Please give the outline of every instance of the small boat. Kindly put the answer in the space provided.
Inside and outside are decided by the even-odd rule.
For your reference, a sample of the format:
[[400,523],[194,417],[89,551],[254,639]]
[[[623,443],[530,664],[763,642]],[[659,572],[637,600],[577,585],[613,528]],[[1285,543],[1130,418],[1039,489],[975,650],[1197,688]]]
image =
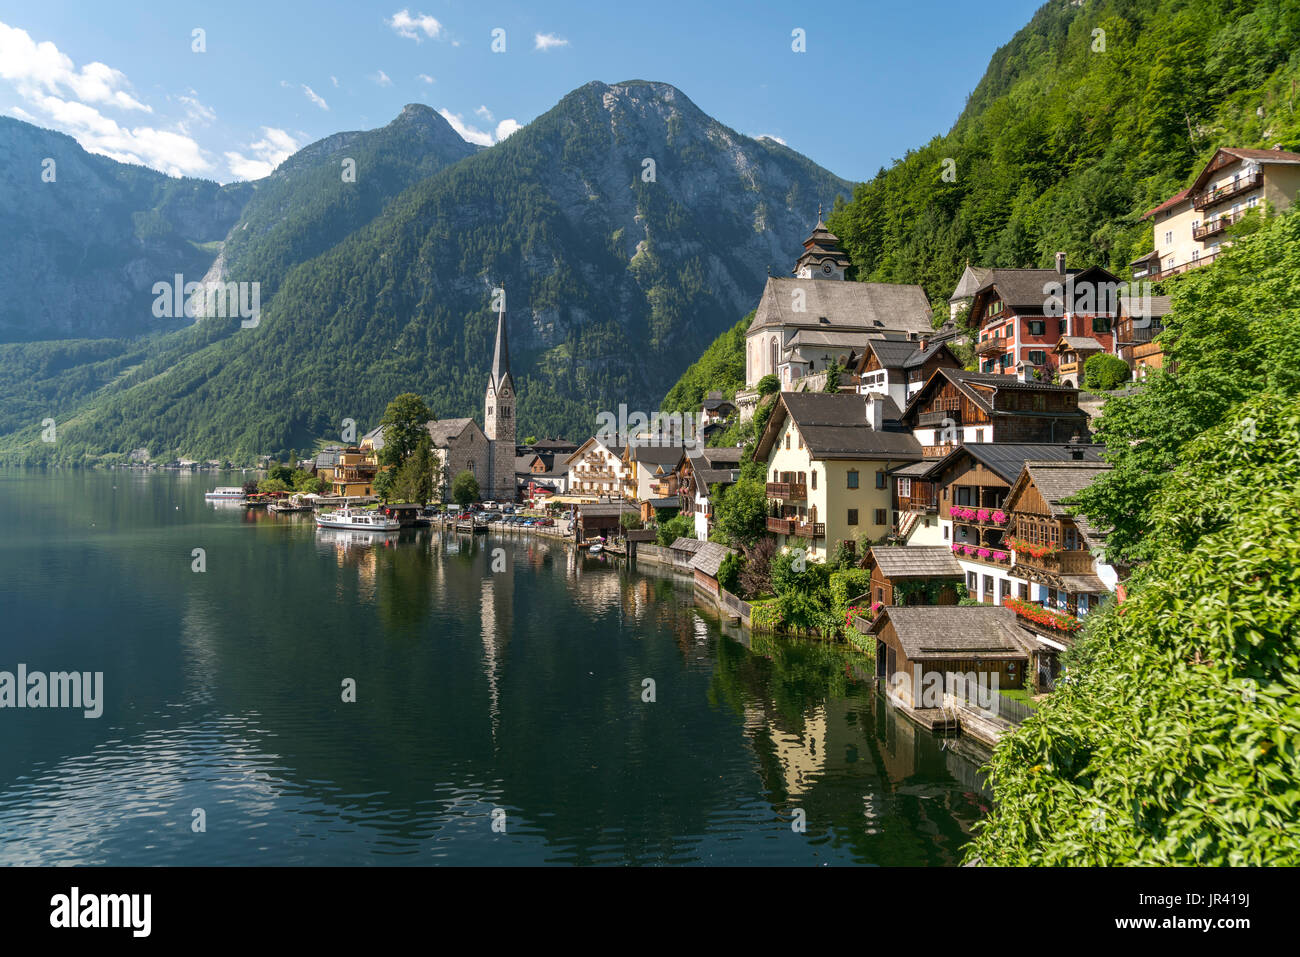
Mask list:
[[589,554],[597,554],[603,551],[603,545],[599,542],[595,542],[590,546],[589,550]]
[[400,529],[400,521],[380,514],[377,510],[343,508],[335,511],[319,513],[316,517],[317,526],[323,528],[336,528],[372,531],[394,532]]
[[217,487],[205,494],[205,500],[242,500],[244,497],[243,487]]

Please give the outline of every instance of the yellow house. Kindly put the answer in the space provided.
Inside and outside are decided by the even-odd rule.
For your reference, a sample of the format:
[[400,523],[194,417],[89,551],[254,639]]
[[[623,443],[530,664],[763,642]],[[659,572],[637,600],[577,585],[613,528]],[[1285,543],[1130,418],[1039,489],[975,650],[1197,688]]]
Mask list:
[[330,494],[335,496],[360,497],[373,495],[373,480],[379,468],[374,464],[371,450],[354,447],[327,449],[317,454],[315,461],[315,475],[331,484]]
[[806,393],[782,392],[755,448],[755,460],[765,462],[769,505],[768,531],[774,534],[779,548],[796,547],[807,549],[809,559],[823,562],[840,541],[854,541],[864,535],[875,541],[895,528],[893,485],[888,470],[923,459],[921,445],[898,421],[898,406],[882,395]]

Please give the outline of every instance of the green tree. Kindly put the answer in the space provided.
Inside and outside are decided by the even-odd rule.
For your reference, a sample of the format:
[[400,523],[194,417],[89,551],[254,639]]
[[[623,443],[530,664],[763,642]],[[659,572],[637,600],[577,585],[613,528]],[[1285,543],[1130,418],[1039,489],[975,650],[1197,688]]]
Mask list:
[[1104,353],[1099,353],[1088,358],[1085,362],[1083,387],[1089,391],[1111,391],[1128,380],[1130,376],[1129,366],[1120,357]]
[[452,483],[451,494],[454,501],[463,509],[479,499],[480,493],[479,485],[473,473],[466,469],[456,475]]
[[767,374],[760,378],[756,386],[756,388],[760,397],[774,394],[780,391],[780,383],[778,377],[773,374]]
[[643,524],[639,515],[632,512],[625,512],[620,515],[619,522],[620,526],[625,530],[633,530],[642,528]]
[[718,582],[721,587],[734,594],[739,592],[740,588],[739,581],[741,569],[743,565],[743,556],[737,552],[729,552],[723,559],[720,564],[717,577]]
[[715,521],[717,530],[729,545],[751,545],[760,537],[766,534],[767,502],[765,483],[759,479],[742,477],[734,484],[724,489],[716,484],[710,492],[715,502]]
[[823,392],[828,393],[838,393],[843,369],[839,362],[827,369]]
[[287,482],[279,478],[268,478],[262,480],[258,483],[257,490],[262,493],[279,492],[285,492],[291,490]]
[[679,514],[666,522],[660,523],[656,531],[656,543],[660,546],[665,547],[669,546],[678,538],[694,538],[694,524],[689,516]]
[[392,493],[398,498],[409,503],[425,504],[432,499],[434,482],[431,438],[425,430],[412,453],[397,471],[392,484]]
[[402,393],[390,402],[381,421],[384,443],[379,455],[380,464],[401,467],[416,449],[422,437],[428,435],[426,425],[433,417],[425,402],[415,393]]

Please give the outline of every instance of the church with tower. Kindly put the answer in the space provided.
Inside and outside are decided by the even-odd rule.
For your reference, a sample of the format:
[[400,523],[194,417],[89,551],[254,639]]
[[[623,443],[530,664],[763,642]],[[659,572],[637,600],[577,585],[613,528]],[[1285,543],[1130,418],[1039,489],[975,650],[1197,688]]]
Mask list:
[[487,440],[487,457],[486,480],[481,489],[482,499],[513,503],[516,495],[515,457],[516,453],[516,392],[509,368],[508,331],[505,313],[505,296],[500,297],[494,357],[485,396],[484,432]]

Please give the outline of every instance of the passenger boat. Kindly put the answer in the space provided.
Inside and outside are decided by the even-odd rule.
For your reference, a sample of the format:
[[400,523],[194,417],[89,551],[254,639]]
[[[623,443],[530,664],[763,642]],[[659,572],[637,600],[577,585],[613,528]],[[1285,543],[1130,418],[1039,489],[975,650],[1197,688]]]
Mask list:
[[242,500],[244,497],[244,492],[242,487],[234,486],[236,487],[217,487],[205,494],[205,500]]
[[395,532],[400,529],[400,521],[380,514],[377,510],[344,508],[329,512],[321,512],[316,517],[317,526],[323,528],[353,529],[371,531]]

